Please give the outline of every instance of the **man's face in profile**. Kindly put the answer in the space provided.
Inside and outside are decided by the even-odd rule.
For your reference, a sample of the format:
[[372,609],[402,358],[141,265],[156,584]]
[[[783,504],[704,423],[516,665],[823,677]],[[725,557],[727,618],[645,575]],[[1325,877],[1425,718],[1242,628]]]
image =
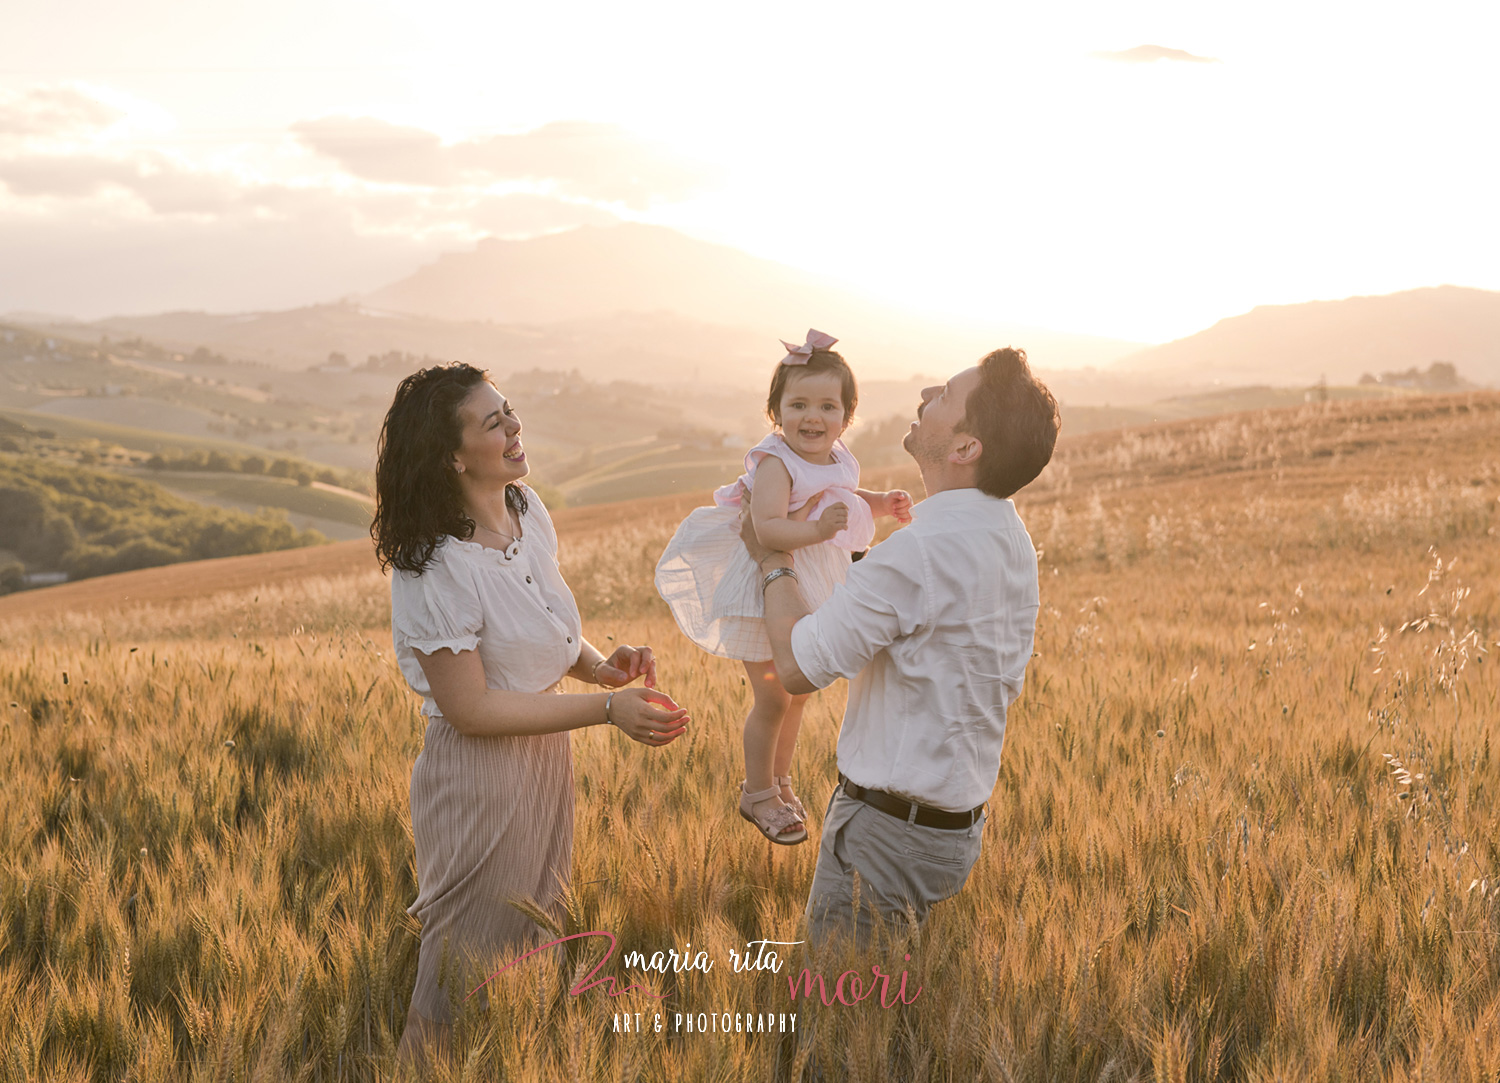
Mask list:
[[954,376],[944,384],[924,389],[916,420],[903,440],[903,446],[919,464],[941,462],[952,449],[957,429],[965,417],[969,394],[979,383],[978,367],[970,367]]

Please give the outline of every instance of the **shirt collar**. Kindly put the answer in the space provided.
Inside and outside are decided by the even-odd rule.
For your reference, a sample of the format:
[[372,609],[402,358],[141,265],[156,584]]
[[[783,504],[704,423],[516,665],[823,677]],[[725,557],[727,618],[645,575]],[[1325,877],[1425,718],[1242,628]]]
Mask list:
[[1013,506],[1011,500],[992,497],[976,487],[964,487],[945,490],[927,497],[912,507],[913,518],[917,518],[951,509],[982,506],[1009,505]]

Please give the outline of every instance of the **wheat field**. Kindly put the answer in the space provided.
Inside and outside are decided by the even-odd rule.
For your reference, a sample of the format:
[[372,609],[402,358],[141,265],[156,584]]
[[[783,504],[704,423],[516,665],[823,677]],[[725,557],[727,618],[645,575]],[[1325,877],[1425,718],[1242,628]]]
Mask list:
[[[771,847],[734,813],[746,692],[739,667],[689,648],[650,589],[650,570],[682,507],[657,501],[560,520],[564,566],[594,643],[651,642],[665,688],[694,714],[691,733],[666,750],[648,750],[601,726],[576,733],[577,831],[567,918],[552,935],[607,929],[619,947],[598,973],[651,991],[569,993],[604,954],[596,940],[573,941],[505,972],[464,1009],[442,1078],[485,1080],[1500,1080],[1500,763],[1493,761],[1500,479],[1500,395],[1318,405],[1065,440],[1050,470],[1017,500],[1041,553],[1042,607],[1026,690],[1013,709],[980,859],[965,889],[924,925],[856,957],[824,958],[784,947],[782,971],[733,972],[729,953],[757,940],[796,941],[817,846]],[[0,623],[0,751],[8,799],[0,816],[0,1072],[12,1080],[363,1080],[403,1078],[394,1054],[413,981],[419,930],[404,911],[416,894],[406,787],[422,739],[416,704],[392,664],[385,581],[360,572],[105,611],[66,609]],[[845,692],[838,684],[811,699],[795,772],[816,826],[835,776],[834,745]],[[909,1004],[792,1002],[787,977],[871,967],[907,976]],[[713,958],[712,971],[657,974],[623,966],[624,953],[686,948]],[[722,1033],[722,1019],[792,1014],[796,1031]]]

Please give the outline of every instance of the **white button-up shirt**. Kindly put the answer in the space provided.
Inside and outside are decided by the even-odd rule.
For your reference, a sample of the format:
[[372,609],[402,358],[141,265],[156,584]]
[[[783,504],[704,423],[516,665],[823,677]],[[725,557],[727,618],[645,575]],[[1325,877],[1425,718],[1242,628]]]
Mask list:
[[975,487],[942,491],[914,506],[912,523],[872,549],[819,609],[795,624],[791,644],[799,669],[810,682],[822,688],[840,676],[852,679],[836,752],[839,769],[855,784],[894,793],[939,809],[963,811],[986,803],[997,779],[1008,707],[1021,692],[1026,664],[1032,653],[1039,598],[1036,551],[1012,501],[988,496]]

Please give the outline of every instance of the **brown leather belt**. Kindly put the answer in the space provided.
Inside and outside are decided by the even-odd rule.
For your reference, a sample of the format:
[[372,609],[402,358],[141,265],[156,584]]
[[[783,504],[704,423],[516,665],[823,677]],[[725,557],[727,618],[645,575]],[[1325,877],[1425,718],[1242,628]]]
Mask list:
[[[893,817],[923,826],[948,830],[966,829],[971,827],[979,818],[985,806],[978,806],[966,812],[956,812],[931,808],[879,790],[866,788],[852,782],[839,772],[839,782],[845,793],[849,796]],[[914,808],[916,812],[914,821],[911,814]]]

